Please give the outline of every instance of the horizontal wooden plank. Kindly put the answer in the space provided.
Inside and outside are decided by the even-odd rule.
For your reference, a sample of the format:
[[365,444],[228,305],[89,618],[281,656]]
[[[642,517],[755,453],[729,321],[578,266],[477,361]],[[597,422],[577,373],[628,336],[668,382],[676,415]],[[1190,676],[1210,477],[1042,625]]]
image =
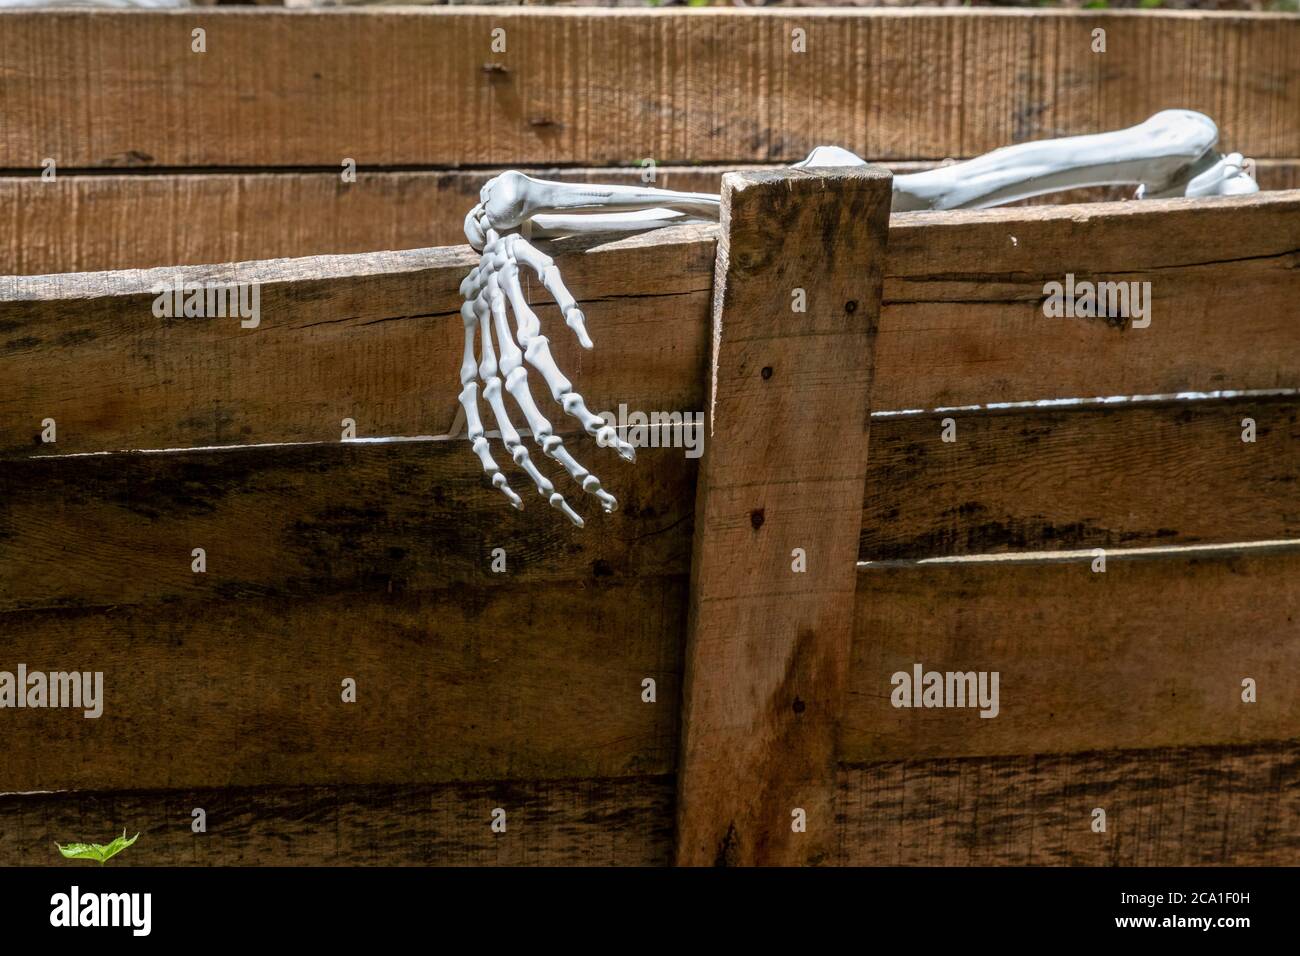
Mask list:
[[[1300,865],[1300,744],[1293,740],[1242,747],[1205,747],[949,760],[904,760],[842,768],[839,793],[840,863],[848,865],[999,866],[1006,865],[1168,866],[1237,865]],[[1106,811],[1106,833],[1092,832],[1093,809]]]
[[[841,729],[841,760],[858,762],[911,758],[1029,754],[1226,743],[1300,737],[1300,700],[1294,691],[1300,658],[1295,622],[1300,616],[1300,546],[1131,554],[1109,551],[1104,574],[1092,571],[1092,552],[1081,552],[1074,560],[994,560],[897,566],[860,566],[851,679]],[[979,707],[895,707],[893,674],[913,674],[918,663],[924,672],[997,672],[999,700],[996,717],[982,718]],[[1243,678],[1256,680],[1258,701],[1242,702]]]
[[[62,175],[52,184],[35,177],[0,177],[0,216],[8,219],[0,244],[0,274],[31,275],[61,272],[115,270],[408,249],[464,244],[464,216],[478,202],[481,187],[501,169],[422,171],[359,171],[355,183],[343,183],[335,172]],[[653,187],[717,193],[725,167],[678,167],[656,168]],[[634,168],[528,169],[530,175],[559,181],[642,184],[642,170]]]
[[[0,453],[12,457],[38,452],[42,420],[57,420],[59,452],[338,438],[338,421],[352,416],[362,436],[440,434],[455,421],[462,346],[458,284],[475,260],[466,247],[160,270],[0,278],[0,359],[12,373],[0,381]],[[872,403],[875,410],[928,408],[977,403],[1222,389],[1268,389],[1300,386],[1300,299],[1296,295],[1300,238],[1300,193],[1294,191],[1233,198],[893,215]],[[556,358],[597,411],[703,409],[716,227],[695,225],[607,243],[564,241],[555,247],[568,285],[588,312],[597,348],[584,353],[561,328],[551,330]],[[1047,319],[1041,311],[1045,283],[1067,276],[1150,283],[1150,328],[1099,319]],[[178,277],[184,282],[261,281],[261,325],[243,330],[236,319],[158,320],[149,289]],[[542,308],[550,329],[555,311]],[[532,301],[547,301],[534,285]]]
[[[459,284],[478,259],[465,247],[170,269],[0,279],[0,454],[187,447],[262,442],[338,440],[343,418],[355,419],[358,437],[444,434],[456,420],[463,345]],[[529,282],[529,299],[538,304],[556,360],[596,412],[629,410],[694,412],[702,409],[714,248],[714,232],[706,227],[681,227],[662,233],[602,244],[560,243],[566,282],[581,299],[597,349],[584,352],[558,319],[558,311],[535,280]],[[242,329],[239,318],[161,319],[152,314],[158,282],[259,282],[260,325]],[[534,393],[556,423],[565,419],[534,374]],[[57,443],[42,447],[39,436],[46,417],[57,421]]]
[[[521,519],[482,489],[477,463],[458,443],[418,442],[386,445],[250,448],[231,452],[46,459],[12,462],[0,475],[0,576],[13,584],[0,601],[4,608],[122,604],[215,593],[255,595],[368,587],[401,591],[461,586],[500,579],[488,569],[491,547],[508,545],[510,581],[684,572],[691,463],[676,451],[645,449],[637,468],[615,470],[624,510],[575,533],[537,503]],[[960,443],[942,443],[934,416],[876,420],[862,556],[868,558],[1283,537],[1295,533],[1295,514],[1284,493],[1295,474],[1296,399],[1263,398],[1077,410],[955,414]],[[189,550],[196,541],[205,546],[211,559],[206,577],[189,572]],[[1259,422],[1259,444],[1242,444],[1238,424],[1248,414]],[[1116,486],[1116,472],[1143,476],[1141,481]],[[411,540],[438,541],[438,549],[409,548]]]
[[[332,172],[62,174],[53,184],[31,176],[0,176],[0,215],[9,217],[0,233],[0,274],[35,275],[62,272],[145,268],[405,249],[463,243],[463,216],[477,202],[482,185],[501,170],[359,171],[355,183],[344,183]],[[718,193],[722,175],[736,166],[656,166],[654,187]],[[641,184],[644,172],[641,168],[528,168],[530,175],[560,181]],[[1257,177],[1265,190],[1300,187],[1300,160],[1263,160],[1258,163]],[[1028,200],[1034,204],[1122,199],[1133,190],[1090,189]],[[933,167],[934,162],[888,162],[895,173]]]
[[[1291,395],[1046,408],[1036,407],[875,418],[873,422],[860,552],[862,560],[893,560],[971,554],[1229,542],[1300,537],[1300,397]],[[1243,420],[1255,421],[1255,442],[1243,442]],[[945,421],[951,421],[953,441],[944,441]]]
[[[629,164],[649,155],[660,162],[790,161],[827,142],[884,160],[973,155],[1022,140],[1114,129],[1171,106],[1208,111],[1222,127],[1225,146],[1262,158],[1300,156],[1300,77],[1293,68],[1300,21],[1283,15],[1160,12],[881,10],[498,10],[222,11],[4,13],[0,58],[6,65],[6,132],[0,143],[0,169],[35,168],[48,156],[68,168],[114,166],[215,167],[313,166],[336,168],[349,156],[362,165]],[[190,52],[193,26],[207,29],[207,53]],[[1107,30],[1107,52],[1092,51],[1092,30]],[[805,52],[792,52],[792,30],[805,30]],[[505,29],[506,52],[491,50],[495,28]]]
[[[621,585],[557,584],[442,592],[431,596],[344,594],[300,600],[271,598],[66,611],[5,613],[2,670],[103,672],[102,715],[86,719],[81,709],[29,708],[4,710],[5,746],[0,753],[0,792],[72,789],[142,789],[303,784],[440,783],[486,780],[629,776],[672,772],[676,758],[681,646],[686,610],[686,579],[674,576]],[[641,701],[645,678],[656,680],[657,702]],[[343,702],[343,680],[356,680],[356,702]]]
[[[477,458],[464,440],[363,444],[257,446],[219,451],[36,458],[13,461],[0,471],[0,610],[52,607],[69,609],[193,599],[304,598],[346,591],[391,594],[512,588],[526,582],[568,580],[590,585],[689,572],[696,464],[679,449],[643,449],[636,466],[592,445],[578,453],[620,500],[620,510],[608,516],[539,451],[542,467],[588,521],[578,530],[541,499],[504,453],[500,456],[526,504],[521,515],[487,484]],[[196,574],[191,568],[193,548],[205,550],[206,573]],[[494,549],[504,549],[504,571],[493,571]]]
[[[1286,191],[1242,197],[903,214],[892,216],[873,409],[921,409],[996,402],[1235,389],[1288,388],[1300,383],[1300,191]],[[1149,327],[1139,329],[1120,319],[1047,318],[1042,310],[1047,282],[1065,283],[1068,274],[1079,280],[1149,283]]]
[[[0,795],[0,866],[64,866],[52,843],[104,839],[124,828],[141,835],[134,846],[113,859],[113,866],[516,865],[654,866],[668,864],[672,835],[673,777],[661,775],[616,779],[490,782],[440,785],[384,785],[360,787],[295,787]],[[207,833],[197,834],[191,830],[193,809],[205,809]],[[494,809],[505,809],[506,832],[494,833],[490,828]]]

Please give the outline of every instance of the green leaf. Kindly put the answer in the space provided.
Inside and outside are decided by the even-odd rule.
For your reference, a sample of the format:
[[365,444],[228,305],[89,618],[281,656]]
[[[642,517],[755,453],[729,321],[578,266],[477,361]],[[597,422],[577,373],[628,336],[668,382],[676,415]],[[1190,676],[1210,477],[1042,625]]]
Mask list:
[[125,828],[122,835],[106,845],[78,843],[63,845],[55,843],[56,847],[65,858],[86,859],[92,859],[102,864],[134,843],[139,838],[139,833],[127,840]]
[[102,853],[103,847],[96,845],[77,843],[62,845],[55,843],[59,851],[65,858],[88,858],[102,861]]
[[133,837],[127,840],[125,828],[122,836],[113,840],[104,850],[104,860],[109,859],[135,843],[139,836],[139,832]]

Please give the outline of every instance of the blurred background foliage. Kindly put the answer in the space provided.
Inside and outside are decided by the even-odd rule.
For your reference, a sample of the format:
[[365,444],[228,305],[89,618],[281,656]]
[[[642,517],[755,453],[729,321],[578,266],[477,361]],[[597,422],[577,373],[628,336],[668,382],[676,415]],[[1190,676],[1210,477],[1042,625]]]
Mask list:
[[[579,0],[581,5],[634,6],[792,6],[801,7],[824,6],[898,7],[1023,7],[1077,9],[1187,9],[1292,12],[1300,11],[1300,0]],[[548,5],[579,5],[570,0],[548,0]]]
[[1300,0],[191,0],[195,3],[228,5],[252,3],[293,6],[378,5],[420,4],[427,5],[569,6],[642,8],[651,7],[957,7],[1010,8],[1193,10],[1300,12]]
[[[995,7],[1082,9],[1152,9],[1176,10],[1185,9],[1290,12],[1300,12],[1300,0],[486,0],[490,3],[503,3],[510,5],[653,7],[680,6],[702,7],[709,6],[838,7],[850,6],[873,7]],[[443,0],[452,3],[484,3],[485,0]]]

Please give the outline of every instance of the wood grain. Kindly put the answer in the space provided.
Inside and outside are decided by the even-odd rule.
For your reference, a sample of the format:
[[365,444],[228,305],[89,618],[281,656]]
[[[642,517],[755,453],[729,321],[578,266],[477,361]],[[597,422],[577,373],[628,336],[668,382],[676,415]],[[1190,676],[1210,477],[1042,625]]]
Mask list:
[[[355,183],[343,183],[335,172],[149,173],[62,175],[52,184],[35,177],[0,176],[0,274],[34,275],[60,272],[114,270],[410,249],[464,244],[463,218],[478,201],[481,187],[502,169],[358,171]],[[725,167],[675,167],[656,167],[653,187],[717,193]],[[529,175],[557,181],[643,184],[639,168],[528,169]]]
[[[661,163],[793,161],[825,142],[885,160],[975,155],[1014,142],[1125,127],[1169,106],[1203,110],[1219,122],[1225,147],[1259,158],[1300,157],[1300,75],[1293,69],[1300,24],[1292,17],[1256,13],[933,10],[496,10],[215,10],[167,12],[5,12],[0,59],[7,67],[0,169],[38,168],[47,156],[63,167],[319,167],[336,170],[348,156],[363,166],[425,165],[632,164],[649,155]],[[189,32],[197,24],[207,29],[207,53],[191,53]],[[506,29],[507,52],[492,53],[492,29]],[[1091,33],[1107,30],[1107,53],[1092,52]],[[806,53],[792,53],[793,29],[806,30]]]
[[[883,169],[865,167],[831,172],[734,173],[725,177],[714,308],[710,434],[698,479],[686,660],[676,861],[688,865],[797,864],[823,861],[831,849],[836,725],[849,669],[854,579],[869,423],[868,406],[892,177]],[[792,572],[794,548],[806,553],[806,580]],[[806,314],[792,312],[792,289],[806,292]],[[792,813],[806,813],[806,827],[794,833]]]
[[[361,436],[441,434],[456,420],[456,372],[462,359],[458,285],[475,260],[465,247],[172,269],[0,279],[0,359],[10,373],[0,380],[0,456],[37,453],[42,419],[57,420],[59,453],[280,441],[338,440],[340,419],[354,417]],[[873,408],[899,410],[992,402],[1213,390],[1293,388],[1300,384],[1296,264],[1300,256],[1300,193],[892,216]],[[556,358],[596,410],[701,410],[716,227],[684,227],[607,243],[565,241],[555,249],[569,286],[589,313],[596,350],[584,353],[566,333],[553,335]],[[1118,321],[1044,318],[1040,307],[1045,281],[1062,281],[1066,274],[1152,283],[1152,325],[1140,330]],[[242,330],[234,319],[159,320],[152,313],[154,282],[260,281],[262,325]]]
[[[557,866],[666,865],[671,849],[673,779],[667,775],[612,779],[477,782],[468,784],[245,788],[0,795],[0,866],[68,866],[59,858],[52,843],[106,837],[124,828],[141,834],[137,843],[114,859],[112,866],[443,866],[528,865]],[[206,810],[207,833],[197,834],[191,830],[193,808]],[[489,827],[496,807],[506,810],[506,833],[493,833]]]
[[[544,503],[530,498],[523,514],[510,510],[485,483],[476,460],[460,441],[250,447],[213,451],[22,459],[9,462],[0,473],[0,578],[0,610],[104,606],[220,596],[298,596],[347,590],[401,593],[493,586],[492,549],[505,547],[510,581],[572,580],[595,583],[688,572],[696,467],[680,449],[644,449],[633,467],[571,435],[570,444],[620,497],[620,510],[609,517],[585,508],[592,520],[581,532],[559,521]],[[1300,516],[1293,491],[1300,474],[1300,403],[1292,396],[1078,408],[953,413],[958,442],[941,441],[942,415],[874,419],[858,556],[865,561],[1008,552],[1206,543],[1300,537]],[[204,576],[189,570],[193,547],[205,548],[209,568]],[[1257,421],[1256,443],[1242,443],[1240,422],[1248,416]]]
[[[1295,692],[1300,660],[1296,623],[1300,618],[1300,546],[1127,556],[1124,551],[1108,551],[1105,573],[1093,573],[1091,551],[1070,559],[865,566],[860,571],[850,684],[841,733],[841,760],[857,762],[929,757],[993,756],[1249,742],[1300,736],[1300,699]],[[995,718],[981,718],[977,708],[895,708],[891,702],[893,673],[911,673],[918,662],[926,672],[999,672],[1000,709]],[[1242,680],[1256,680],[1258,702],[1242,703]]]
[[[943,556],[1300,538],[1300,397],[1286,396],[944,413],[873,419],[860,554],[862,560],[897,560]],[[1242,442],[1242,421],[1255,421],[1256,441]],[[956,441],[943,442],[944,421],[951,419]]]
[[[953,760],[904,760],[843,768],[840,778],[840,863],[847,865],[965,866],[1044,865],[1128,866],[1294,866],[1300,863],[1300,743],[1291,740],[1236,747],[1170,748]],[[1091,831],[1093,808],[1106,809],[1106,833]]]
[[[299,599],[344,592],[400,595],[440,591],[448,601],[477,588],[489,592],[541,581],[575,581],[587,586],[688,573],[696,464],[679,449],[643,449],[634,467],[574,435],[567,443],[620,500],[620,510],[607,516],[566,478],[557,485],[589,519],[585,529],[576,529],[533,493],[527,496],[524,513],[517,512],[484,480],[481,466],[465,441],[263,446],[214,451],[23,459],[10,462],[0,473],[0,610],[51,608],[75,609],[190,600],[220,601],[261,597]],[[204,548],[207,572],[192,572],[192,549]],[[493,571],[494,549],[504,549],[505,572]],[[520,472],[519,491],[529,490]]]
[[[1237,389],[1294,388],[1300,381],[1300,192],[1288,191],[1234,199],[1202,199],[905,214],[892,216],[873,409],[925,409],[994,402]],[[1151,282],[1150,327],[1138,328],[1123,320],[1047,318],[1042,311],[1047,281],[1064,282],[1068,273],[1092,281]]]
[[[5,746],[0,753],[0,792],[72,789],[134,789],[334,784],[437,783],[671,773],[676,759],[680,658],[687,599],[685,578],[651,578],[623,585],[555,584],[457,590],[428,595],[337,595],[179,602],[161,606],[5,613],[3,670],[103,672],[103,715],[92,720],[71,709],[5,709]],[[657,681],[657,703],[642,702],[643,679]],[[342,702],[342,681],[356,680],[356,703]]]
[[[355,183],[343,183],[334,172],[110,173],[64,174],[51,184],[34,175],[0,177],[0,244],[0,274],[34,275],[62,272],[146,268],[419,248],[463,243],[463,216],[478,200],[483,183],[501,170],[359,170]],[[722,175],[736,166],[656,166],[653,187],[718,193]],[[643,169],[622,167],[526,169],[532,176],[559,181],[642,184]],[[1256,175],[1265,190],[1300,187],[1300,160],[1261,160]],[[1028,200],[1032,204],[1117,200],[1132,194],[1132,189],[1087,189]],[[934,162],[889,161],[886,166],[896,173],[934,167]]]
[[[437,435],[448,432],[459,410],[457,394],[463,347],[459,284],[478,258],[465,247],[157,270],[0,278],[0,418],[0,455],[165,448],[292,441],[338,441],[344,417],[356,420],[358,437]],[[569,287],[581,297],[596,351],[584,351],[558,321],[559,313],[536,282],[529,283],[529,300],[539,304],[556,360],[596,412],[629,410],[701,411],[714,238],[702,227],[680,227],[668,233],[601,244],[565,243],[556,248]],[[260,325],[245,329],[236,318],[157,319],[151,287],[176,282],[260,282]],[[57,421],[57,445],[40,445],[41,421],[49,416]],[[560,409],[545,401],[554,422],[564,419]]]

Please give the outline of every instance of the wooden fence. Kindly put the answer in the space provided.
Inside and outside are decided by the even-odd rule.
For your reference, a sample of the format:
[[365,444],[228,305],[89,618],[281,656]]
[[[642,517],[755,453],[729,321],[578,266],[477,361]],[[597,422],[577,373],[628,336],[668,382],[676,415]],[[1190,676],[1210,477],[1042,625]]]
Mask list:
[[[722,169],[800,161],[816,145],[835,144],[901,171],[978,154],[1010,143],[1119,128],[1173,106],[1205,111],[1220,125],[1223,148],[1251,156],[1265,189],[1300,188],[1300,18],[1252,13],[916,9],[646,10],[455,7],[419,10],[203,10],[143,12],[0,12],[0,118],[0,275],[91,271],[431,247],[462,242],[461,222],[486,178],[501,167],[530,168],[552,177],[615,182],[640,181],[651,159],[657,186],[717,192]],[[39,177],[49,160],[61,176],[57,189]],[[193,53],[192,30],[206,29],[206,53]],[[348,159],[357,165],[355,183],[340,179]],[[1105,31],[1105,52],[1093,52],[1097,30]],[[799,29],[805,53],[792,52]],[[492,48],[498,28],[506,49]]]
[[[53,862],[52,842],[143,832],[117,863],[885,863],[1294,864],[1300,861],[1300,295],[1300,193],[887,216],[887,174],[875,167],[825,174],[751,171],[727,176],[721,227],[685,227],[609,242],[558,242],[554,254],[589,318],[595,352],[553,333],[555,357],[595,409],[706,411],[704,457],[646,447],[633,467],[572,437],[622,507],[576,531],[534,498],[517,514],[486,483],[464,440],[436,439],[454,424],[461,344],[458,283],[477,258],[464,246],[304,256],[323,233],[252,231],[294,258],[207,265],[153,260],[189,240],[139,246],[129,268],[0,278],[0,669],[103,671],[104,716],[52,709],[0,709],[0,864]],[[766,67],[770,111],[730,103],[701,81],[796,15],[710,14],[708,44],[686,17],[525,12],[501,19],[547,31],[505,82],[586,70],[593,96],[618,99],[616,57],[562,58],[564,44],[611,42],[626,60],[693,43],[666,89],[679,98],[655,145],[666,161],[697,159],[786,159],[822,138],[790,104],[805,90],[846,123],[843,94]],[[456,70],[425,55],[430,30],[466,30],[498,13],[204,14],[235,32],[264,89],[298,90],[311,56],[350,65],[382,34],[398,67],[500,84],[499,70]],[[257,119],[258,164],[317,165],[341,142],[369,143],[385,163],[463,161],[454,125],[386,131],[353,88],[332,142],[305,109],[254,95],[242,114],[228,72],[203,79],[176,53],[173,115],[193,124]],[[1150,98],[1105,72],[1087,81],[1120,94],[1104,126],[1153,112],[1170,71],[1260,156],[1295,157],[1295,78],[1278,59],[1291,19],[1158,17],[1176,39],[1225,29],[1280,79],[1261,107],[1225,94],[1229,67],[1211,77],[1156,55]],[[80,90],[137,125],[59,131],[55,101],[5,130],[1,150],[58,142],[74,168],[137,149],[164,170],[249,163],[236,135],[181,141],[140,98],[151,86],[123,81]],[[974,65],[997,36],[1004,59],[1045,32],[1083,30],[1093,17],[814,14],[844,52],[867,50],[866,72],[906,67],[889,52],[912,32]],[[53,49],[41,30],[71,31],[103,57],[135,55],[104,74],[131,77],[183,15],[1,15],[0,43],[19,56]],[[574,128],[586,106],[554,75],[551,98],[566,105],[548,152],[499,120],[510,98],[481,104],[477,162],[606,162],[612,144]],[[1150,321],[1045,318],[1044,285],[1070,275],[1151,283]],[[1001,673],[1001,710],[894,708],[890,675],[924,668]],[[174,280],[259,283],[262,320],[155,317],[152,288]],[[923,112],[891,129],[869,127],[883,153],[911,160],[991,146],[1007,128],[947,125]],[[1026,115],[1030,136],[1095,121],[1066,82]],[[138,200],[88,173],[42,189],[101,189],[115,217]],[[777,116],[781,148],[740,129],[736,115]],[[918,84],[904,76],[871,91],[925,109]],[[31,103],[40,66],[15,71],[7,104]],[[960,88],[941,115],[996,102]],[[272,191],[323,173],[257,173]],[[49,249],[74,247],[59,221],[40,226]],[[175,176],[197,184],[240,181],[225,170]],[[258,31],[290,30],[299,39],[261,48]],[[25,195],[40,180],[11,176],[0,195]],[[355,419],[359,437],[408,441],[340,441],[342,419]],[[791,313],[791,289],[805,290],[808,313]],[[442,221],[467,205],[452,189]],[[649,53],[618,38],[643,30]],[[949,138],[924,145],[929,121]]]

